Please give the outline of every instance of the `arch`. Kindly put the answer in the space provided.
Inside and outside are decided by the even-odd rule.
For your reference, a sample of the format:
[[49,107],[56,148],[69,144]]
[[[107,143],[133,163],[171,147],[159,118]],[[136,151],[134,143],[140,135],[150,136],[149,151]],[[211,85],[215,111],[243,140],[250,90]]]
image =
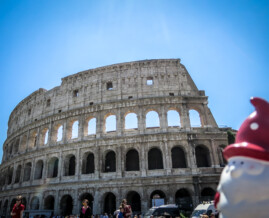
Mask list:
[[6,216],[8,211],[8,200],[5,200],[5,202],[3,206],[3,215]]
[[94,154],[90,152],[89,152],[85,154],[84,153],[82,164],[82,174],[89,174],[94,173],[95,168],[94,161]]
[[48,143],[49,129],[48,128],[44,128],[41,133],[41,145],[46,145]]
[[69,195],[65,195],[61,198],[60,205],[61,215],[66,216],[71,215],[73,210],[73,198]]
[[132,191],[128,192],[128,193],[126,197],[128,204],[131,205],[132,211],[134,216],[136,214],[141,214],[141,198],[139,194],[135,191]]
[[191,109],[190,111],[189,109],[189,113],[190,123],[191,127],[199,127],[203,126],[201,124],[201,120],[199,112],[197,110]]
[[39,210],[39,198],[36,196],[35,196],[31,199],[30,208],[32,210]]
[[126,171],[139,171],[139,155],[137,151],[138,150],[132,149],[128,151],[126,155]]
[[16,171],[15,179],[15,183],[19,183],[20,182],[21,170],[22,166],[20,165],[18,165]]
[[18,153],[19,149],[19,145],[20,141],[19,138],[17,138],[14,145],[13,153],[16,154]]
[[110,151],[106,154],[105,159],[105,167],[104,172],[116,172],[116,155],[114,151]]
[[132,112],[127,114],[126,113],[125,119],[125,123],[124,127],[126,127],[123,129],[137,129],[138,127],[138,123],[137,114]]
[[76,121],[73,121],[72,128],[72,132],[71,139],[73,139],[78,138],[79,124],[78,120],[74,120]]
[[37,145],[38,140],[37,137],[38,139],[38,134],[36,130],[33,130],[30,136],[29,147],[32,148],[36,147]]
[[57,142],[62,141],[63,135],[63,125],[59,125],[57,128],[56,132],[57,134],[56,133],[57,136],[56,140]]
[[171,149],[172,163],[172,168],[185,168],[187,167],[186,162],[185,153],[183,149],[177,146],[176,146]]
[[151,207],[156,206],[164,205],[166,202],[166,197],[163,191],[159,190],[156,190],[152,192],[150,196],[150,203]]
[[48,168],[47,177],[50,178],[54,178],[58,176],[58,171],[59,159],[55,157],[51,158],[48,162]]
[[207,188],[202,189],[201,193],[201,197],[200,201],[209,201],[214,200],[214,198],[216,191],[209,187],[205,187]]
[[197,167],[210,167],[211,163],[210,162],[210,156],[208,148],[204,147],[206,146],[199,145],[195,147],[195,151]]
[[91,194],[86,192],[87,193],[83,193],[80,197],[80,205],[82,205],[82,201],[85,199],[87,199],[89,203],[89,205],[91,208],[92,210],[93,208],[93,203],[94,199],[92,195]]
[[13,167],[9,167],[8,172],[8,185],[12,183],[13,173]]
[[223,150],[224,150],[226,146],[224,145],[220,145],[217,150],[219,159],[220,166],[223,167],[227,164],[227,162],[223,155]]
[[179,207],[180,210],[188,211],[192,211],[193,209],[192,197],[191,196],[188,190],[184,188],[180,189],[176,192],[175,197],[175,202]]
[[88,122],[88,129],[87,127],[88,131],[88,135],[95,135],[96,133],[96,118],[91,118]]
[[72,155],[68,155],[65,159],[65,166],[64,166],[65,168],[64,173],[65,171],[65,176],[71,176],[75,175],[76,161],[76,160],[75,156],[71,154]]
[[50,195],[48,196],[44,199],[44,210],[54,210],[54,206],[55,200],[54,196]]
[[104,213],[107,213],[109,216],[109,214],[113,214],[116,209],[116,196],[112,193],[110,192],[106,194],[104,200]]
[[105,132],[111,132],[116,131],[116,115],[110,114],[106,116],[105,117]]
[[35,170],[34,179],[41,179],[42,178],[43,168],[43,161],[42,160],[38,160],[36,163]]
[[146,118],[146,128],[149,128],[160,127],[160,123],[159,116],[157,112],[153,110],[152,110],[148,112],[147,111]]
[[150,170],[159,169],[163,169],[163,164],[162,151],[161,153],[160,149],[156,148],[153,148],[149,150],[148,155],[148,169]]
[[23,181],[29,181],[30,180],[31,172],[32,165],[31,162],[29,162],[25,164],[24,171],[24,176],[23,179],[24,177]]
[[20,146],[20,151],[26,151],[26,146],[27,142],[26,144],[27,140],[27,135],[26,134],[22,136],[21,142],[19,148]]
[[167,118],[168,126],[173,127],[178,127],[182,126],[180,124],[180,115],[178,111],[174,109],[170,109],[167,113]]

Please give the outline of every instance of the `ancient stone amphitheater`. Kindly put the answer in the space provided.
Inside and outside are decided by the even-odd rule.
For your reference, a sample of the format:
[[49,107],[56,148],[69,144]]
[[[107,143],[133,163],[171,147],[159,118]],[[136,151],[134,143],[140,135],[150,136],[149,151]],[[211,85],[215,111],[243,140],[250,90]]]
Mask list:
[[[82,199],[86,198],[90,200],[94,214],[111,213],[119,206],[122,199],[126,198],[135,213],[144,213],[153,205],[163,203],[167,204],[176,203],[183,209],[191,211],[200,201],[213,198],[224,162],[221,151],[227,144],[227,134],[225,128],[219,128],[207,105],[209,100],[204,91],[198,90],[186,69],[179,59],[158,59],[117,64],[88,70],[63,78],[61,85],[49,90],[39,89],[21,101],[11,113],[8,124],[7,138],[3,145],[3,156],[0,168],[0,214],[8,216],[18,194],[22,195],[27,210],[54,210],[54,214],[78,214]],[[195,120],[195,112],[199,119]]]

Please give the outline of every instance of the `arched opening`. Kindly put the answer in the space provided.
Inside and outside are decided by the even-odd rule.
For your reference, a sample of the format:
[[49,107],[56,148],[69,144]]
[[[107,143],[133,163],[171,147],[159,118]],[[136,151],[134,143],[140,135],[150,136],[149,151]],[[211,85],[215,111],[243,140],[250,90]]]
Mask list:
[[44,201],[44,209],[47,210],[54,210],[54,203],[55,201],[54,196],[50,195],[46,197]]
[[24,177],[23,181],[29,181],[30,179],[31,174],[31,170],[32,164],[29,162],[25,164],[24,173]]
[[63,133],[63,127],[64,126],[60,125],[57,130],[57,141],[56,139],[57,142],[62,141]]
[[107,153],[105,157],[105,170],[103,171],[108,172],[116,172],[116,155],[114,151],[111,151]]
[[49,142],[48,141],[49,132],[48,128],[44,128],[46,129],[43,129],[42,134],[42,144],[45,145]]
[[210,165],[210,156],[209,151],[206,147],[198,145],[197,147],[196,145],[195,151],[197,166],[198,167],[210,167],[211,163]]
[[27,135],[24,135],[21,140],[20,147],[20,151],[23,151],[23,153],[26,149]]
[[126,155],[126,171],[139,171],[139,156],[138,152],[134,149],[132,149],[128,151]]
[[65,195],[61,198],[60,205],[61,215],[66,216],[71,215],[73,210],[73,200],[71,196],[69,195]]
[[15,178],[15,183],[19,183],[20,181],[21,172],[21,168],[22,168],[20,164],[19,166],[17,166]]
[[191,196],[187,189],[183,189],[185,188],[178,190],[175,195],[175,202],[178,206],[180,210],[182,210],[192,212],[193,208],[193,205]]
[[165,192],[163,192],[159,190],[156,190],[152,192],[150,196],[150,203],[151,207],[164,205],[166,202],[166,197],[164,193]]
[[27,207],[27,202],[25,197],[22,198],[22,203],[25,207],[26,210]]
[[59,162],[58,158],[54,157],[50,159],[48,163],[48,170],[47,177],[50,178],[54,178],[58,176],[58,166]]
[[91,208],[92,210],[93,208],[93,203],[94,199],[92,195],[89,193],[83,193],[80,197],[80,205],[82,205],[82,201],[85,199],[87,199],[89,203],[89,205]]
[[13,173],[13,167],[10,167],[8,170],[8,185],[12,183]]
[[37,161],[35,169],[35,172],[34,179],[41,179],[42,178],[43,168],[43,162],[44,161],[41,160]]
[[16,154],[18,153],[19,147],[19,140],[20,142],[19,138],[17,139],[16,140],[16,141],[14,145],[14,149],[13,153]]
[[39,210],[39,201],[38,196],[37,198],[36,196],[32,198],[30,206],[31,210]]
[[179,127],[180,125],[180,116],[178,112],[179,111],[174,110],[170,110],[167,112],[167,116],[168,126],[171,127]]
[[208,188],[204,188],[201,192],[201,197],[200,201],[202,202],[203,201],[210,201],[214,200],[214,197],[216,192],[211,188],[207,187]]
[[199,112],[193,109],[192,109],[188,111],[190,112],[189,113],[190,123],[191,127],[201,127],[201,121],[200,117]]
[[71,176],[75,175],[76,159],[74,155],[68,155],[65,160],[65,176]]
[[72,125],[72,134],[71,138],[73,139],[78,138],[78,134],[79,122],[78,121],[74,121]]
[[108,215],[110,214],[114,214],[114,212],[116,209],[116,198],[114,194],[110,192],[111,193],[107,193],[104,200],[104,213],[107,213]]
[[3,207],[3,214],[6,218],[8,207],[8,200],[6,200]]
[[140,214],[141,214],[141,200],[140,196],[137,192],[133,191],[132,191],[128,192],[128,193],[126,198],[128,203],[131,207],[132,209],[133,215]]
[[89,174],[94,173],[95,166],[94,163],[94,154],[92,153],[86,153],[84,156],[82,166],[82,174]]
[[146,128],[151,128],[160,127],[159,115],[158,114],[156,111],[149,111],[146,115]]
[[125,117],[125,129],[136,129],[138,128],[138,124],[137,115],[134,113],[128,113]]
[[223,155],[223,150],[225,149],[225,145],[220,145],[217,150],[218,150],[218,154],[220,166],[223,167],[227,164],[227,162]]
[[116,131],[116,116],[114,115],[108,115],[110,116],[106,117],[105,122],[105,132],[111,132]]
[[89,120],[88,123],[88,135],[95,135],[96,133],[96,118],[93,118]]
[[159,169],[163,169],[163,165],[162,152],[157,148],[152,148],[148,153],[148,169],[150,170]]
[[173,147],[171,151],[172,157],[172,168],[186,168],[186,164],[185,153],[183,149],[179,147]]

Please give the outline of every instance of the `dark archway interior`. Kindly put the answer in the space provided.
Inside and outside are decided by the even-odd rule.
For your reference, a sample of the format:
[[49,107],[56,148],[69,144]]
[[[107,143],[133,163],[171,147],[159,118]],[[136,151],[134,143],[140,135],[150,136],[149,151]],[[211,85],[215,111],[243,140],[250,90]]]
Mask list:
[[114,151],[111,151],[106,154],[105,163],[105,172],[116,172],[116,156]]
[[139,171],[139,156],[137,151],[133,149],[129,151],[128,151],[126,155],[126,171]]
[[204,188],[201,193],[201,197],[200,201],[210,201],[214,200],[214,197],[216,192],[211,188]]
[[156,190],[152,192],[150,196],[150,203],[151,207],[155,206],[154,204],[153,206],[153,201],[151,200],[156,199],[163,199],[164,201],[164,205],[166,202],[166,197],[164,193],[165,192],[163,192],[159,190]]
[[72,214],[73,206],[73,200],[71,196],[70,195],[66,195],[64,196],[63,196],[60,203],[61,215],[66,216],[70,215]]
[[75,175],[75,168],[76,162],[75,164],[76,159],[75,161],[75,156],[71,156],[69,160],[69,161],[68,176],[72,176]]
[[172,154],[172,168],[186,168],[186,162],[184,150],[179,147],[174,147],[171,152]]
[[89,155],[88,153],[86,164],[86,174],[94,173],[94,167],[95,169],[94,160],[94,156],[91,152]]
[[196,157],[197,167],[210,167],[210,160],[209,153],[208,149],[201,146],[197,146],[195,149]]
[[137,214],[141,214],[141,200],[140,196],[137,192],[133,191],[132,191],[127,194],[127,203],[131,206],[133,213],[133,215]]
[[156,148],[151,149],[148,153],[148,169],[150,170],[159,169],[163,169],[163,163],[162,154],[160,150]]
[[175,195],[175,201],[177,205],[178,205],[181,210],[183,210],[192,211],[193,207],[192,200],[190,193],[185,189],[181,189],[177,191]]
[[55,200],[53,196],[50,195],[46,197],[44,203],[44,209],[47,210],[54,210],[54,202]]
[[110,214],[114,215],[113,214],[116,209],[116,198],[114,194],[112,193],[108,193],[105,198],[104,201],[104,212],[108,214],[108,215]]

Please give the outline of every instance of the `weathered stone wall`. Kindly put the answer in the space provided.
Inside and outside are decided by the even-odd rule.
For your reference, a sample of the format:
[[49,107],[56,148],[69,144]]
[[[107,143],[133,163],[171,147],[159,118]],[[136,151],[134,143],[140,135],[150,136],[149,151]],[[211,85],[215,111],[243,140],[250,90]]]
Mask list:
[[[166,60],[150,60],[118,64],[85,71],[63,78],[60,86],[48,91],[40,89],[21,101],[10,115],[8,126],[8,136],[3,146],[3,156],[0,168],[1,177],[0,188],[0,212],[5,213],[4,205],[7,201],[8,211],[13,198],[18,194],[25,196],[27,203],[27,208],[30,209],[30,202],[36,196],[39,200],[39,208],[44,210],[44,199],[48,196],[53,196],[55,213],[61,213],[60,202],[64,195],[70,195],[73,200],[73,213],[79,213],[81,195],[88,192],[93,198],[93,207],[94,213],[102,213],[104,209],[104,199],[108,193],[113,193],[116,198],[116,205],[132,191],[139,194],[141,201],[141,211],[145,212],[151,205],[151,194],[157,190],[162,191],[165,195],[165,203],[174,203],[177,190],[183,189],[188,191],[195,206],[201,198],[201,193],[204,188],[216,189],[223,162],[221,151],[227,144],[227,137],[226,132],[219,129],[207,105],[207,97],[203,91],[199,91],[185,68],[178,59],[168,59]],[[163,169],[149,169],[149,152],[153,148],[161,150]],[[126,155],[132,148],[138,152],[139,160],[139,170],[133,171],[126,171]],[[172,148],[179,146],[184,153],[186,161],[186,167],[180,168],[173,168]],[[94,153],[94,173],[82,174],[83,162],[87,153]],[[114,151],[116,159],[116,172],[106,172],[105,166],[106,154],[110,151]],[[149,111],[158,112],[160,127],[146,128],[146,116]],[[168,126],[167,113],[170,109],[178,112],[180,116],[180,125],[176,127]],[[137,128],[125,130],[125,116],[131,112],[137,115]],[[191,127],[189,112],[192,108],[200,114],[201,127]],[[105,128],[106,118],[110,115],[116,115],[116,131],[106,132]],[[199,148],[204,149],[204,154],[208,156],[209,166],[200,168],[197,163]],[[57,157],[59,163],[57,167],[58,173],[55,178],[49,178],[49,161]],[[72,154],[75,158],[75,174],[67,176],[69,160]],[[88,121],[96,117],[96,133],[88,135]],[[78,120],[78,138],[72,138],[72,124]],[[60,126],[64,127],[62,140],[57,141],[57,131]],[[25,166],[31,166],[29,173]],[[30,180],[25,179],[30,172]],[[45,141],[47,130],[48,134],[47,143]]]

